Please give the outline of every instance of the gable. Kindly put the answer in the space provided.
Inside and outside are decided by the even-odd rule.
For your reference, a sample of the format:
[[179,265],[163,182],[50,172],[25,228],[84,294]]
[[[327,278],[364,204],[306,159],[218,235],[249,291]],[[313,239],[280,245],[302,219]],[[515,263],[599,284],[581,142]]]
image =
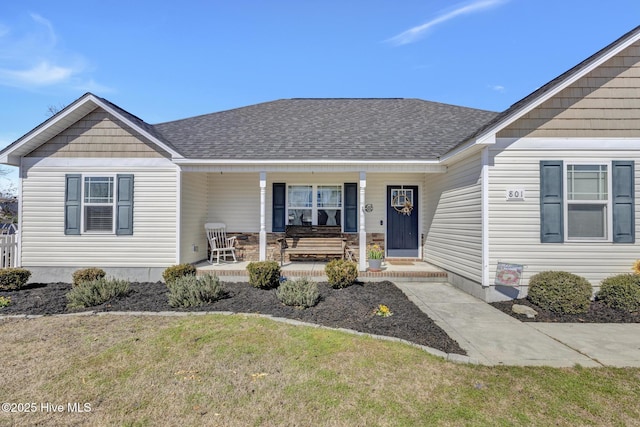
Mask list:
[[499,132],[497,136],[507,138],[530,137],[640,137],[640,42],[636,42],[559,92]]
[[26,157],[65,157],[114,158],[148,158],[171,157],[168,153],[151,143],[147,139],[101,108],[96,108],[79,120],[39,147],[29,153]]

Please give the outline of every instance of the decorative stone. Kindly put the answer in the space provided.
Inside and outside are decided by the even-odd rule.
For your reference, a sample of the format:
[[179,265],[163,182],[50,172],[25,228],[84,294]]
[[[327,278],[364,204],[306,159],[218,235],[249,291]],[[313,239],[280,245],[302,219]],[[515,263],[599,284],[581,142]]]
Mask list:
[[517,314],[526,315],[527,318],[535,318],[535,316],[539,313],[532,308],[525,305],[518,304],[514,304],[512,307],[512,311]]

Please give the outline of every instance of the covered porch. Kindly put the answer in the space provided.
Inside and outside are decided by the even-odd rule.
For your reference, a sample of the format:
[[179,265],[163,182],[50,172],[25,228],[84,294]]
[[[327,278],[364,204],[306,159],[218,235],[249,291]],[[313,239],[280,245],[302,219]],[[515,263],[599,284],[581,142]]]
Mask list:
[[[392,162],[373,165],[334,164],[266,165],[185,165],[181,167],[180,180],[181,184],[179,254],[180,262],[196,263],[205,258],[207,245],[203,225],[208,222],[225,223],[228,236],[237,236],[237,254],[241,261],[280,260],[279,239],[283,237],[288,226],[297,224],[316,227],[337,226],[341,228],[342,236],[358,262],[360,273],[366,274],[367,245],[375,243],[382,247],[386,258],[410,258],[419,260],[423,258],[424,222],[429,213],[424,208],[425,179],[428,175],[444,173],[447,168],[422,161],[400,167]],[[407,213],[401,213],[403,206],[397,207],[396,193],[411,194],[411,210]],[[399,236],[411,236],[405,239],[412,248],[407,251],[390,251]],[[398,274],[406,266],[386,264],[386,274]],[[404,221],[411,220],[410,229],[392,226],[398,218]]]

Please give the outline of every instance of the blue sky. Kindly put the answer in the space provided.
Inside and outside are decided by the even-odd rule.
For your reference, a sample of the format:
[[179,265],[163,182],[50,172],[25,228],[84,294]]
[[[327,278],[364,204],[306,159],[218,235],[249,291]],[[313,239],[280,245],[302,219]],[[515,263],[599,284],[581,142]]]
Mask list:
[[88,91],[106,98],[151,124],[283,98],[304,97],[397,97],[416,98],[496,111],[502,110],[640,24],[640,0],[581,1],[519,0],[423,1],[359,0],[169,1],[161,2],[127,1],[67,0],[62,2],[25,0],[0,3],[0,147],[6,146],[48,118],[48,106],[63,107]]

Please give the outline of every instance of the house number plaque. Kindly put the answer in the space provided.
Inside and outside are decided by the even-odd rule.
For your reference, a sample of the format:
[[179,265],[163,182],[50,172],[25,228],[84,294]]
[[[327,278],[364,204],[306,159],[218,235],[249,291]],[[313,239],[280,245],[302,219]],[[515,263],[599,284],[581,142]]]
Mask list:
[[509,201],[524,201],[525,199],[525,190],[523,189],[507,189],[506,192],[506,200]]

